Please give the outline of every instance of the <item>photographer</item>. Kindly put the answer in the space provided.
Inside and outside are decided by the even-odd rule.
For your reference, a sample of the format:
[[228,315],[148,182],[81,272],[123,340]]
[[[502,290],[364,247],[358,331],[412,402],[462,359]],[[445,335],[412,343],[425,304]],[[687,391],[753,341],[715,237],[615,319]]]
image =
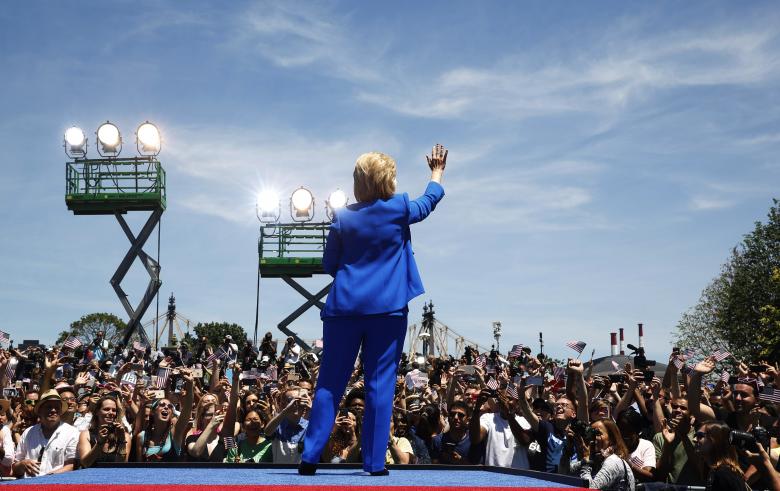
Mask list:
[[119,400],[112,396],[104,396],[97,402],[89,428],[80,433],[78,447],[81,465],[86,468],[90,467],[96,462],[127,462],[132,444],[132,439],[121,423],[124,412]]
[[[635,487],[635,480],[628,463],[629,453],[626,448],[619,430],[613,421],[604,419],[593,423],[590,427],[593,431],[575,437],[577,452],[582,458],[580,469],[580,477],[588,481],[589,488],[607,491],[633,491]],[[597,472],[593,476],[593,471]]]
[[696,461],[700,472],[706,483],[706,490],[711,491],[740,491],[748,489],[743,478],[743,473],[738,464],[736,450],[730,443],[731,428],[723,422],[709,422],[704,424],[696,434],[696,451],[700,458]]

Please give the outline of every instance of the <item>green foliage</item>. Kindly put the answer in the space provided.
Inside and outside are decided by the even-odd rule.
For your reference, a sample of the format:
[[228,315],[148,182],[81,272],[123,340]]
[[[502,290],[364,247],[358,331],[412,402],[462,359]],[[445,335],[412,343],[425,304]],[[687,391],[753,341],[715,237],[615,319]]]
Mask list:
[[115,345],[121,342],[126,328],[126,323],[121,319],[113,314],[105,313],[93,313],[84,316],[80,319],[71,323],[69,329],[62,331],[56,341],[56,344],[60,344],[71,336],[79,338],[85,344],[90,344],[100,330],[105,333],[105,338],[111,345]]
[[705,352],[712,347],[726,347],[738,357],[747,360],[765,359],[772,362],[780,361],[780,242],[780,208],[778,200],[773,200],[766,223],[756,222],[754,230],[744,236],[743,242],[733,249],[731,256],[722,269],[721,273],[704,291],[698,304],[684,314],[678,325],[677,337],[682,346],[700,348]]
[[226,335],[231,335],[234,343],[241,347],[247,338],[247,334],[241,326],[234,323],[225,323],[211,322],[209,323],[199,323],[193,328],[196,334],[198,339],[203,336],[206,336],[210,345],[215,346],[221,344]]

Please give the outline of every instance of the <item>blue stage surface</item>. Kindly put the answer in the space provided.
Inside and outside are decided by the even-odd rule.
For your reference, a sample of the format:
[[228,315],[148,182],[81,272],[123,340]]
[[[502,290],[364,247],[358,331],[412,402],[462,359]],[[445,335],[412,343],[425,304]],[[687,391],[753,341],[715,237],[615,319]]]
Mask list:
[[168,465],[162,464],[138,466],[131,464],[120,467],[101,467],[48,476],[3,482],[2,486],[43,491],[75,489],[82,491],[94,490],[107,491],[152,490],[159,491],[167,489],[180,491],[189,490],[273,490],[292,489],[301,491],[357,489],[367,490],[440,490],[462,488],[476,488],[484,490],[533,489],[575,489],[583,484],[579,479],[549,474],[476,466],[414,466],[390,467],[390,475],[378,477],[364,475],[358,466],[322,466],[314,476],[300,476],[293,466],[252,466],[244,464],[206,465]]

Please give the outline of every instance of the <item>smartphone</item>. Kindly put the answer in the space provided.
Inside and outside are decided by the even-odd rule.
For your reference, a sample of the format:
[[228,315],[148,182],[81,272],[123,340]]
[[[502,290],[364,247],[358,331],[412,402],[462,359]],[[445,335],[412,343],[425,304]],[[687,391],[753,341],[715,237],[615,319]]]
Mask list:
[[11,399],[18,396],[18,392],[16,388],[4,388],[3,391],[3,397],[6,399]]
[[528,377],[526,380],[526,385],[529,386],[543,386],[543,381],[542,377],[536,376],[532,377]]
[[444,451],[446,451],[453,452],[457,446],[456,443],[452,442],[443,442],[442,447]]
[[349,415],[349,410],[346,408],[341,408],[339,411],[338,416],[341,417],[345,417]]
[[476,372],[476,367],[473,365],[465,365],[461,367],[463,373],[467,375],[474,375]]
[[300,375],[296,373],[289,373],[287,376],[287,381],[294,382],[296,382],[300,380]]
[[165,391],[163,390],[155,390],[151,391],[152,394],[154,399],[164,399],[165,397]]
[[647,371],[643,372],[644,382],[648,384],[652,382],[655,375],[656,374],[652,371]]
[[[623,383],[625,380],[625,375],[623,374],[610,374],[608,375],[610,382],[615,383]],[[652,376],[651,379],[652,381]]]
[[240,381],[241,385],[250,386],[254,386],[257,384],[257,380],[254,378],[245,378],[247,379],[243,379]]
[[193,368],[192,370],[191,368],[191,373],[194,378],[202,378],[203,376],[203,369],[201,368]]
[[750,365],[749,367],[749,371],[757,373],[761,373],[767,370],[768,366],[766,365],[760,364],[758,365]]

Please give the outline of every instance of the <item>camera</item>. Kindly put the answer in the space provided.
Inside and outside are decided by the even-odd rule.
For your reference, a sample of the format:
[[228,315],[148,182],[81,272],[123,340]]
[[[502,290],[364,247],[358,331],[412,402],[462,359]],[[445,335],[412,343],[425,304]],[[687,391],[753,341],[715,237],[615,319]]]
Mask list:
[[581,436],[586,443],[594,442],[596,437],[599,433],[599,431],[584,422],[580,420],[575,419],[571,421],[571,427],[575,435]]
[[634,360],[633,362],[634,368],[638,369],[645,370],[649,367],[657,365],[655,360],[648,360],[645,355],[645,351],[643,347],[636,347],[631,344],[628,344],[627,347],[633,352]]
[[729,440],[730,444],[741,450],[757,451],[757,447],[756,443],[760,443],[765,449],[770,448],[770,436],[767,430],[763,427],[757,426],[750,432],[745,432],[736,430],[732,430],[729,435]]

